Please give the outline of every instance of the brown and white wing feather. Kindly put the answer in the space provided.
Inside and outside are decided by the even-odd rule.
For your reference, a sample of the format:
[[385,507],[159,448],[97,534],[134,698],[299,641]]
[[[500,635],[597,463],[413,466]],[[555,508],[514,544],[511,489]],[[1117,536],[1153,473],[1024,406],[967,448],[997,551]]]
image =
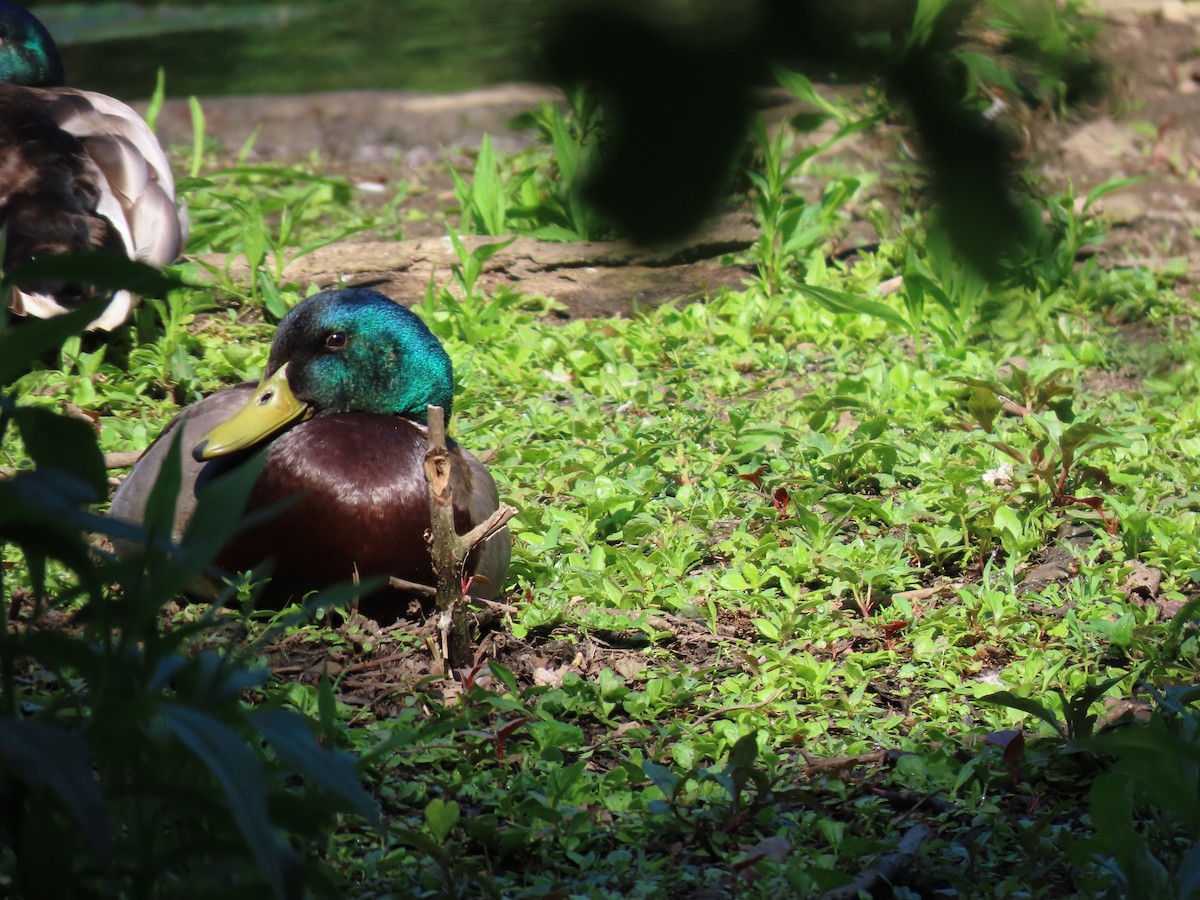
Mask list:
[[[64,88],[29,88],[0,83],[0,222],[6,231],[5,266],[44,256],[88,250],[108,250],[159,266],[175,261],[187,237],[187,217],[174,201],[174,182],[165,155],[152,132],[129,106],[104,95]],[[91,295],[76,285],[47,284],[11,296],[11,307],[17,314],[44,317],[61,313]],[[112,329],[125,321],[133,302],[128,291],[118,291],[92,328]]]
[[61,129],[79,139],[104,176],[113,196],[121,205],[130,235],[129,256],[160,266],[171,263],[178,257],[187,236],[187,215],[177,208],[174,199],[174,181],[166,157],[153,133],[133,109],[120,101],[102,94],[70,89],[56,89],[50,105],[51,115]]

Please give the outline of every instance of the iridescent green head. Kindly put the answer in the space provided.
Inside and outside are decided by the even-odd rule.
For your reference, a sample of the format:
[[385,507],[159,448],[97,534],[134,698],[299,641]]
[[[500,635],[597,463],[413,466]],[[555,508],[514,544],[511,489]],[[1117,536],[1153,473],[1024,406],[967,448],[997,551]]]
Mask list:
[[273,341],[264,378],[247,405],[230,420],[212,431],[193,451],[198,459],[208,459],[251,446],[294,420],[322,414],[353,411],[397,415],[427,424],[427,406],[441,406],[449,423],[454,389],[452,363],[438,340],[415,314],[379,293],[364,288],[321,292],[296,305],[282,320]]
[[283,318],[274,339],[267,366],[267,376],[288,363],[288,381],[297,398],[321,412],[361,411],[394,414],[425,423],[429,404],[442,406],[449,420],[454,388],[452,363],[439,341],[415,314],[381,294],[363,288],[323,292],[306,299]]
[[45,87],[62,85],[64,80],[62,61],[56,46],[46,27],[31,13],[23,7],[9,0],[0,0],[0,82],[26,86],[41,86]]

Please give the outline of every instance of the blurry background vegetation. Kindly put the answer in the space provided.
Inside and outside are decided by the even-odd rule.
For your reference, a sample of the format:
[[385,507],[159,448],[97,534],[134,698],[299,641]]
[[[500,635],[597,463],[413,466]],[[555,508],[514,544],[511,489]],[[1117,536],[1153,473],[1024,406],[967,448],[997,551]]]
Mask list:
[[171,96],[285,93],[356,89],[405,89],[453,91],[530,77],[525,51],[540,2],[482,3],[478,0],[313,0],[296,4],[245,3],[234,0],[174,1],[166,4],[122,2],[25,4],[41,18],[59,43],[71,84],[126,98],[145,97],[152,91],[159,65],[168,68],[167,90]]

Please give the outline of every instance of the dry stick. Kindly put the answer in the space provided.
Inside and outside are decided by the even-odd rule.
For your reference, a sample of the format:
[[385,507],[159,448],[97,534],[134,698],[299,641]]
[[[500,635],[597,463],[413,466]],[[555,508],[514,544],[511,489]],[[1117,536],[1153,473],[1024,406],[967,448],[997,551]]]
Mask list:
[[389,581],[389,585],[394,588],[421,594],[431,597],[436,597],[436,589],[432,586],[410,581],[394,576],[390,576]]
[[963,813],[964,809],[952,802],[934,794],[873,788],[871,792],[871,796],[877,796],[892,806],[909,810],[929,808],[937,812],[957,815]]
[[520,613],[520,608],[516,606],[485,598],[472,596],[468,598],[469,602],[478,609],[480,614],[484,612],[492,613],[493,617],[498,617],[503,614],[514,615]]
[[128,468],[133,466],[140,458],[145,451],[124,451],[122,452],[111,452],[104,455],[105,464],[106,468]]
[[444,412],[440,407],[432,405],[428,407],[429,448],[425,460],[425,474],[429,484],[431,519],[431,555],[437,582],[435,595],[438,612],[437,628],[441,638],[441,665],[445,675],[455,668],[471,666],[472,660],[467,602],[462,590],[462,574],[466,558],[475,546],[499,531],[517,513],[514,508],[503,504],[486,520],[461,537],[455,530],[451,478],[452,458],[446,444]]
[[891,883],[902,872],[913,865],[921,848],[932,836],[932,830],[924,824],[918,824],[911,827],[901,840],[894,852],[879,857],[874,864],[859,873],[850,884],[827,892],[822,896],[822,900],[851,900],[858,897],[864,892],[871,893],[881,880]]
[[[104,464],[106,469],[116,469],[132,467],[144,453],[144,451],[122,451],[120,452],[112,452],[104,454]],[[20,471],[17,467],[0,466],[0,479],[7,479],[15,476]]]
[[450,459],[445,437],[444,412],[439,406],[428,407],[429,446],[425,459],[424,469],[429,486],[431,518],[431,555],[436,578],[436,604],[439,611],[438,630],[441,636],[441,664],[445,675],[456,666],[469,665],[470,645],[461,588],[461,557],[457,556],[458,536],[454,525]]
[[891,594],[892,601],[905,600],[924,600],[935,596],[942,591],[945,586],[932,586],[930,587],[908,590]]
[[392,664],[409,658],[411,654],[407,651],[384,656],[347,666],[340,671],[339,676],[345,676],[353,674],[359,674]]
[[829,759],[821,759],[810,757],[807,753],[801,752],[805,762],[805,771],[809,774],[824,771],[846,769],[861,765],[881,765],[888,761],[890,750],[877,750],[865,754]]

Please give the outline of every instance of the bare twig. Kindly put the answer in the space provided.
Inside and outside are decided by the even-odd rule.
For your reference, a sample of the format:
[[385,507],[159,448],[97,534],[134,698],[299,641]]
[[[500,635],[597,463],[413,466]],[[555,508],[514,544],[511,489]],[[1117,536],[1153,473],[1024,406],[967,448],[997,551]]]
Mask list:
[[851,756],[828,759],[820,759],[810,756],[806,753],[802,753],[805,763],[805,771],[810,774],[815,772],[846,769],[861,765],[881,765],[889,760],[890,750],[878,750],[873,752]]
[[464,558],[479,544],[485,541],[500,531],[516,514],[517,509],[503,504],[486,519],[466,534],[459,537],[459,541],[465,548]]
[[498,614],[516,614],[520,612],[518,607],[489,599],[478,597],[470,597],[469,600],[472,605],[483,607],[489,611]]
[[105,467],[109,469],[120,468],[128,468],[133,466],[143,456],[144,451],[126,451],[122,452],[112,452],[104,454]]
[[[104,454],[104,462],[106,469],[118,469],[131,467],[143,456],[144,451],[124,451],[122,452],[112,452]],[[0,479],[6,479],[15,476],[19,470],[17,467],[0,466]]]
[[436,589],[432,586],[410,581],[398,577],[392,576],[389,579],[389,585],[394,588],[421,594],[431,597],[436,597]]
[[965,810],[943,797],[933,794],[910,791],[899,791],[880,788],[871,788],[871,794],[880,798],[893,807],[905,810],[921,810],[927,807],[939,813],[955,815],[962,814]]
[[350,665],[345,667],[340,674],[344,676],[366,672],[408,659],[410,655],[407,651],[389,655]]
[[934,586],[909,590],[893,593],[891,599],[894,601],[902,600],[917,601],[931,598],[937,595],[943,591],[946,586]]
[[503,505],[465,535],[458,535],[454,523],[451,475],[453,460],[446,443],[444,411],[439,407],[430,405],[428,409],[429,448],[425,460],[425,474],[429,484],[431,519],[431,556],[437,580],[435,595],[438,610],[437,629],[441,639],[440,652],[443,674],[456,668],[470,666],[472,661],[467,603],[463,593],[463,571],[468,554],[480,543],[499,531],[517,513],[514,508]]
[[444,413],[440,407],[430,405],[428,409],[429,448],[425,460],[425,473],[429,486],[431,518],[431,556],[437,580],[436,602],[439,612],[437,623],[440,639],[440,653],[443,672],[448,674],[454,667],[470,665],[470,642],[460,575],[463,557],[459,552],[459,542],[454,523],[450,454],[446,444]]

